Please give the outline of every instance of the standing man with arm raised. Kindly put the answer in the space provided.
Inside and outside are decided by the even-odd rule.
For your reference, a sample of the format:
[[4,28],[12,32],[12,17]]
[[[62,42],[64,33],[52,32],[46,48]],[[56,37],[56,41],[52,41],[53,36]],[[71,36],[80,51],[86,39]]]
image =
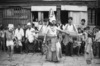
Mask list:
[[72,25],[73,19],[74,18],[70,17],[68,19],[68,24],[65,25],[65,29],[64,30],[66,34],[65,33],[65,37],[63,41],[63,42],[65,46],[65,54],[68,55],[72,56],[73,52],[73,39],[77,34],[78,32],[76,27],[73,23]]

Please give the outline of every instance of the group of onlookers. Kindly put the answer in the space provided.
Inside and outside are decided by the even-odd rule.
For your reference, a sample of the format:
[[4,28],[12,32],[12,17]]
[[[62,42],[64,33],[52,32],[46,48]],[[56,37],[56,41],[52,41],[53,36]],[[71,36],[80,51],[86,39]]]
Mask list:
[[68,56],[73,56],[74,54],[80,56],[78,55],[83,55],[85,54],[86,59],[87,57],[87,61],[92,59],[94,55],[95,56],[98,56],[100,58],[100,28],[98,27],[94,28],[94,30],[91,30],[90,27],[85,25],[85,19],[82,19],[81,21],[81,25],[77,26],[73,24],[73,18],[69,16],[68,23],[64,25],[59,23],[58,23],[54,20],[51,22],[48,21],[48,20],[45,22],[39,22],[38,25],[33,24],[35,23],[30,23],[30,22],[26,24],[26,27],[22,28],[21,26],[23,25],[19,24],[18,25],[16,29],[13,24],[8,24],[8,29],[4,30],[5,29],[0,29],[0,46],[1,50],[6,51],[6,49],[9,53],[9,55],[11,58],[13,54],[13,50],[15,52],[18,50],[20,50],[21,53],[26,52],[34,52],[39,51],[43,54],[44,52],[46,55],[46,59],[49,61],[55,61],[55,62],[59,61],[62,56],[62,53]]

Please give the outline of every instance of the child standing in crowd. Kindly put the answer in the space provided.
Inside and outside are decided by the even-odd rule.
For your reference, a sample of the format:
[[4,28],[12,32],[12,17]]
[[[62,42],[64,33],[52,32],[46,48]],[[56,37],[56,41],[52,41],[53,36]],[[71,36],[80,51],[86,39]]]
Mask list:
[[82,41],[82,33],[83,35],[81,28],[78,28],[78,35],[74,42],[73,48],[76,50],[76,54],[79,55],[80,48]]
[[92,64],[93,55],[92,42],[92,36],[90,32],[90,27],[87,27],[85,31],[86,31],[87,35],[86,43],[85,48],[85,55],[87,64],[91,64],[90,65]]

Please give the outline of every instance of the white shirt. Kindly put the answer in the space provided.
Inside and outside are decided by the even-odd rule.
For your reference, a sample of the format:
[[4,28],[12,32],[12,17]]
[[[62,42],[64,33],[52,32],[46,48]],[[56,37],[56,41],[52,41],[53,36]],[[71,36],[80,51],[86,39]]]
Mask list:
[[38,25],[38,30],[40,31],[42,27],[42,25]]
[[85,27],[86,29],[86,25],[79,25],[78,27],[82,29],[82,31]]
[[76,27],[77,26],[73,25],[66,24],[64,30],[71,32],[78,32]]
[[100,31],[99,31],[94,35],[96,35],[95,38],[96,41],[99,42],[100,42]]
[[45,25],[43,25],[40,31],[41,31],[42,34],[46,34],[48,29],[49,28]]
[[22,40],[22,38],[24,35],[24,31],[21,27],[18,31],[18,29],[15,30],[15,38],[16,36],[18,40]]
[[31,43],[34,41],[35,37],[35,32],[32,32],[36,30],[34,28],[30,28],[32,29],[27,29],[26,32],[26,37],[29,41]]

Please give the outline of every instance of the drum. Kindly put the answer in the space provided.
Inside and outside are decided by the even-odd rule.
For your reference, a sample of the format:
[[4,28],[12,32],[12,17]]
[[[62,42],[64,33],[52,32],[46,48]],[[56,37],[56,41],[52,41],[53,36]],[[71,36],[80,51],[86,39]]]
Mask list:
[[68,32],[71,37],[77,37],[78,35],[78,33],[74,32]]

